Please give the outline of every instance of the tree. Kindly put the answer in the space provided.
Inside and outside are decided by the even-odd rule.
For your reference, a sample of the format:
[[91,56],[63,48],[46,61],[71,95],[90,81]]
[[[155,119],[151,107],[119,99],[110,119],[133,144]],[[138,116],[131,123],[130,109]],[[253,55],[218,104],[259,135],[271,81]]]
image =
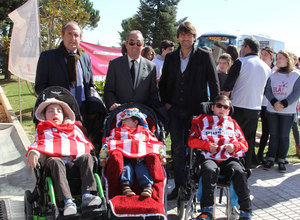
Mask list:
[[[42,50],[51,49],[57,47],[60,41],[61,31],[62,25],[68,21],[73,20],[78,22],[83,28],[87,28],[92,29],[96,27],[100,19],[99,11],[94,9],[93,8],[93,4],[88,0],[39,0],[40,12],[41,34]],[[11,34],[12,29],[13,25],[12,21],[8,18],[8,14],[26,2],[28,0],[0,0],[1,4],[0,9],[0,38],[1,42],[0,47],[0,59],[3,58],[4,67],[2,69],[4,70],[6,79],[10,77],[7,69],[8,65],[8,53]]]
[[125,41],[127,33],[131,30],[137,29],[141,31],[144,37],[145,44],[150,45],[157,50],[158,50],[161,41],[167,39],[176,42],[176,29],[178,24],[186,20],[186,17],[176,22],[177,6],[180,0],[140,0],[140,5],[137,14],[130,18],[124,19],[121,24],[123,31],[119,32],[122,42]]

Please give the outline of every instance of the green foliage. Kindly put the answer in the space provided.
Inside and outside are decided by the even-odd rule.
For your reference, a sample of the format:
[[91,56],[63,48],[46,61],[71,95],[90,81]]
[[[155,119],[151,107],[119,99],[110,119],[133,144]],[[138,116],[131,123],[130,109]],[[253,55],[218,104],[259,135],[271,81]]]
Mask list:
[[96,27],[99,20],[100,20],[99,11],[92,8],[93,4],[88,1],[90,0],[58,0],[54,1],[50,0],[42,0],[40,10],[41,29],[42,47],[44,51],[49,49],[56,48],[60,42],[59,40],[61,36],[62,25],[69,21],[75,21],[79,23],[83,27],[91,28]]
[[186,20],[186,18],[181,19],[176,22],[177,6],[180,0],[140,0],[140,6],[137,13],[133,17],[129,18],[123,20],[121,24],[123,31],[119,32],[120,36],[122,42],[126,40],[127,33],[131,30],[140,30],[143,34],[146,45],[151,45],[154,49],[158,49],[161,41],[167,39],[176,42],[176,29],[179,23]]
[[96,90],[99,94],[103,101],[103,98],[104,90],[105,80],[101,81],[95,81],[94,84]]

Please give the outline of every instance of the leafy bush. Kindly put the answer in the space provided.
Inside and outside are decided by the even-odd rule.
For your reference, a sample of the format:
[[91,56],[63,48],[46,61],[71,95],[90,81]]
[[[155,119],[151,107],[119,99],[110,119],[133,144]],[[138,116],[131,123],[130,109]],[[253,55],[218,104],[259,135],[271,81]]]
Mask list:
[[102,99],[103,100],[104,89],[105,81],[105,80],[101,81],[95,81],[94,83],[96,91],[98,92]]

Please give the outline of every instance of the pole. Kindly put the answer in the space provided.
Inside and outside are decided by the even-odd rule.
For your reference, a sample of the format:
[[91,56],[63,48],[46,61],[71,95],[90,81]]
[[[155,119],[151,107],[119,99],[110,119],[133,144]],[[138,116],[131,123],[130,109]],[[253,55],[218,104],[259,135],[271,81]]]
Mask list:
[[20,117],[19,115],[20,119],[19,120],[22,126],[22,113],[21,98],[21,90],[20,81],[20,77],[18,77],[19,81],[18,79],[19,94],[19,107]]

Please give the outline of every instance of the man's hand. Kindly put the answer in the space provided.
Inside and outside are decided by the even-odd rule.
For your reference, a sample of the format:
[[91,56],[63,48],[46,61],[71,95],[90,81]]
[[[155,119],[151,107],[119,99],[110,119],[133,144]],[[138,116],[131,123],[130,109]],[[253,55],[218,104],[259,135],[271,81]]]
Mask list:
[[218,147],[218,145],[214,143],[211,143],[209,147],[210,154],[211,153],[215,153]]
[[161,160],[161,164],[164,165],[166,165],[167,161],[166,162],[166,158],[162,158]]
[[165,109],[168,111],[171,107],[173,105],[166,103],[165,105]]
[[114,103],[109,109],[109,111],[112,111],[116,108],[120,106],[120,104],[118,103]]
[[36,166],[38,162],[38,155],[33,151],[31,151],[28,156],[26,163],[27,165],[33,168],[36,168]]
[[230,153],[234,152],[235,148],[233,144],[228,144],[224,145],[225,150],[229,153]]

